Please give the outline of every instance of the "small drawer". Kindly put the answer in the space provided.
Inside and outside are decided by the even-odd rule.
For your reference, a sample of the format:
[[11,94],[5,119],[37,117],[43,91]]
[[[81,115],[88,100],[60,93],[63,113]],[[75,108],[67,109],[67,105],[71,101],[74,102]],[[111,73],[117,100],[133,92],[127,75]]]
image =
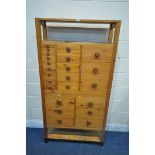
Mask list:
[[[48,68],[45,68],[43,71],[43,78],[45,82],[46,80],[46,82],[50,81],[51,80],[56,80],[56,71],[52,70],[48,70]],[[48,81],[47,81],[47,80],[48,80]]]
[[76,44],[66,43],[59,43],[61,44],[57,44],[57,48],[58,52],[62,52],[71,53],[80,53],[80,45]]
[[81,74],[83,79],[83,76],[87,77],[98,76],[104,76],[108,74],[106,73],[110,73],[110,71],[112,63],[106,63],[98,62],[100,63],[95,62],[97,63],[91,62],[82,62],[82,69]]
[[45,90],[49,90],[54,91],[52,90],[57,90],[57,84],[55,80],[45,80],[44,84],[44,88]]
[[72,127],[73,125],[73,121],[74,123],[73,118],[59,117],[51,117],[46,119],[46,123],[47,127],[60,127],[58,128],[65,127]]
[[82,118],[76,118],[75,124],[77,128],[82,129],[95,130],[99,130],[99,131],[103,129],[103,119],[96,119]]
[[105,107],[106,100],[107,96],[101,97],[103,98],[99,97],[101,98],[89,97],[85,97],[79,96],[77,97],[76,98],[76,104],[78,107],[90,109],[96,108]]
[[56,70],[56,63],[54,62],[48,61],[44,61],[43,64],[43,70],[45,70],[49,68],[52,70]]
[[79,83],[77,82],[58,82],[58,91],[78,91],[79,89]]
[[56,57],[52,56],[43,56],[42,58],[42,62],[45,63],[47,62],[56,63]]
[[57,74],[57,77],[58,81],[79,81],[79,73],[67,73],[63,74]]
[[59,74],[66,73],[75,72],[79,72],[79,66],[80,68],[79,64],[75,64],[65,63],[57,63],[57,73]]
[[56,48],[42,48],[42,55],[45,56],[51,56],[56,57]]
[[59,53],[58,51],[57,56],[57,62],[61,62],[72,63],[80,63],[80,54],[68,53]]
[[113,45],[108,44],[106,45],[84,45],[82,49],[82,61],[103,61],[107,62],[111,61],[110,62],[112,61]]

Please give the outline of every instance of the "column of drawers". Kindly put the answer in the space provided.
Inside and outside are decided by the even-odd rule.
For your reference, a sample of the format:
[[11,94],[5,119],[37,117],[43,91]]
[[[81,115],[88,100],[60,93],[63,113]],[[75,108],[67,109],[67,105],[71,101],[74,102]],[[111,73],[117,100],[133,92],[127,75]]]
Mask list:
[[61,44],[58,44],[57,47],[57,75],[58,87],[58,91],[68,91],[75,92],[79,91],[79,77],[80,59],[80,45]]

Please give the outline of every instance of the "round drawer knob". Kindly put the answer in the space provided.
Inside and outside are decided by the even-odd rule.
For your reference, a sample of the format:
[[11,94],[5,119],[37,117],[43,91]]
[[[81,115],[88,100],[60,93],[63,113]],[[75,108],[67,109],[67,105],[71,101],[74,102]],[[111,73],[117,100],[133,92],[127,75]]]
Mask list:
[[47,56],[50,56],[50,53],[47,53]]
[[48,62],[47,65],[50,65],[52,63]]
[[50,81],[49,79],[48,83],[52,83],[51,79]]
[[91,121],[87,121],[86,123],[88,127],[89,126],[91,125]]
[[48,47],[47,49],[48,53],[50,50]]
[[58,100],[57,99],[57,103],[56,101],[57,105],[62,105],[62,101]]
[[70,86],[68,85],[66,85],[66,89],[70,89]]
[[49,48],[49,45],[46,45],[46,48]]
[[87,111],[88,115],[92,115],[92,111],[88,111],[88,113]]
[[58,125],[59,124],[62,124],[62,120],[57,120]]
[[48,71],[51,71],[51,68],[47,68]]
[[100,52],[99,54],[98,52],[94,54],[95,58],[99,58],[100,56]]
[[70,71],[71,69],[68,65],[66,68],[67,71]]
[[50,60],[50,57],[47,57],[47,60]]
[[69,62],[70,62],[71,58],[70,57],[66,57],[66,61]]
[[89,108],[93,107],[93,103],[92,102],[88,102],[88,107],[91,107]]
[[66,76],[66,80],[70,80],[70,76]]
[[91,87],[92,85],[92,88],[96,88],[97,86],[97,84],[96,83],[92,83]]
[[96,74],[98,73],[98,68],[93,68],[93,73]]
[[69,53],[71,50],[68,46],[66,49],[66,53],[67,51]]
[[48,74],[48,76],[51,76],[51,74]]

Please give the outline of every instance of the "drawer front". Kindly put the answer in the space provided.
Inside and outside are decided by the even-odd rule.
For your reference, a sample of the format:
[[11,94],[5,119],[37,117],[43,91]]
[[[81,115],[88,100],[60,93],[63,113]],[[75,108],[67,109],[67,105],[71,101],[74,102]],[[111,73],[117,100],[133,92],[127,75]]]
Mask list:
[[69,111],[68,110],[71,112],[74,112],[75,103],[75,99],[73,98],[65,97],[57,95],[46,95],[45,98],[45,104],[46,110],[52,110],[57,109],[55,108],[61,109],[65,111]]
[[86,91],[94,92],[98,92],[106,90],[104,89],[108,87],[108,81],[96,81],[88,80],[86,81],[82,81],[80,86],[80,90],[86,92],[84,91],[88,92]]
[[80,63],[80,54],[68,53],[62,53],[58,52],[57,55],[57,62],[61,62],[72,63]]
[[52,71],[47,71],[47,69],[45,70],[43,70],[43,77],[44,81],[49,80],[56,80],[56,71],[50,70]]
[[55,62],[47,61],[43,61],[43,70],[50,69],[48,70],[52,69],[50,70],[56,70],[56,63]]
[[49,119],[48,117],[46,121],[47,127],[59,127],[57,128],[66,127],[72,127],[74,122],[73,118],[58,117],[50,117]]
[[58,90],[61,91],[74,91],[72,92],[77,91],[79,90],[79,83],[77,82],[58,82]]
[[57,63],[57,70],[58,74],[65,73],[75,72],[79,72],[79,64],[75,64],[65,63]]
[[111,63],[101,63],[87,62],[82,62],[82,69],[81,74],[84,74],[81,76],[103,76],[107,75],[108,72],[109,74],[111,67]]
[[52,63],[56,63],[56,57],[52,56],[42,56],[42,59],[43,63],[51,62]]
[[79,53],[80,53],[80,45],[76,44],[66,43],[59,43],[61,44],[57,44],[57,48],[58,52],[61,52],[61,50],[66,52],[69,53],[73,52],[76,53],[74,52]]
[[58,81],[79,81],[79,73],[66,73],[62,74],[58,74],[57,77]]
[[86,118],[80,119],[82,118],[77,118],[75,122],[76,127],[80,129],[96,130],[102,130],[103,128],[103,119],[92,119]]
[[42,55],[45,56],[51,56],[56,57],[56,48],[42,48]]
[[76,97],[76,104],[78,107],[90,109],[94,108],[105,107],[106,100],[107,96],[101,97],[103,98],[99,97],[101,98],[88,97],[84,97],[78,96],[80,97]]
[[97,46],[88,45],[84,45],[82,49],[82,60],[85,61],[112,61],[113,45],[109,45]]
[[44,88],[45,90],[49,90],[54,91],[52,90],[57,90],[57,87],[56,80],[45,80],[44,84]]

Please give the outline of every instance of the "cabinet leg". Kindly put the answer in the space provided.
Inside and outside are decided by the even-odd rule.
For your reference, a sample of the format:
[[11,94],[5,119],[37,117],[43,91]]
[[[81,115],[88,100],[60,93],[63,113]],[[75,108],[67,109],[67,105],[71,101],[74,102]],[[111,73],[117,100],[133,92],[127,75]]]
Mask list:
[[47,143],[48,143],[48,139],[46,138],[44,138],[44,142]]

